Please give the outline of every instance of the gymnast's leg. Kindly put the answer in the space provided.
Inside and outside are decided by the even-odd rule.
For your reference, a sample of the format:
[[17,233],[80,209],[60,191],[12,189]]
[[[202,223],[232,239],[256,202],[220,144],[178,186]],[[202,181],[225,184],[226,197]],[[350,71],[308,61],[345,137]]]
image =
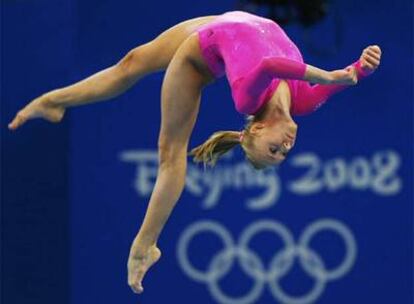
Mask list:
[[162,89],[162,120],[158,143],[159,159],[159,166],[157,178],[143,223],[137,236],[132,244],[128,264],[128,283],[135,292],[141,293],[143,288],[141,283],[147,271],[159,258],[160,252],[156,245],[159,236],[166,222],[179,198],[184,187],[186,174],[188,142],[198,113],[202,88],[212,80],[210,74],[204,73],[205,69],[199,55],[198,36],[194,35],[189,38],[182,44],[168,67]]
[[185,21],[180,23],[164,32],[152,41],[137,47],[130,52],[116,64],[85,79],[69,86],[51,91],[35,99],[22,109],[17,114],[13,120],[9,125],[10,129],[15,130],[30,119],[37,118],[42,118],[52,122],[59,122],[63,117],[66,108],[110,99],[119,95],[126,91],[144,76],[154,72],[166,69],[178,48],[198,27],[214,19],[216,16],[206,16]]
[[[166,30],[153,40],[132,50],[121,60],[121,64],[124,63],[130,68],[134,70],[138,77],[142,77],[153,72],[165,70],[169,64],[177,50],[180,46],[191,34],[195,32],[198,27],[211,21],[217,16],[205,16],[184,21]],[[138,66],[134,67],[134,62]]]

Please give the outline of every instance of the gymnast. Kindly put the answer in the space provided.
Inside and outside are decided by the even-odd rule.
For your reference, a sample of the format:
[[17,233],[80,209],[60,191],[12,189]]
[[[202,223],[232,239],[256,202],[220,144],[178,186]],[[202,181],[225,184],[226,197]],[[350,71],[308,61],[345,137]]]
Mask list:
[[298,126],[291,116],[309,114],[317,109],[332,95],[356,83],[376,70],[380,63],[381,51],[378,46],[368,46],[357,61],[343,69],[326,71],[304,63],[300,51],[279,26],[273,21],[247,13],[237,11],[215,16],[207,16],[184,21],[162,33],[155,39],[132,50],[116,64],[72,85],[51,91],[33,100],[17,114],[9,125],[10,130],[16,130],[28,120],[39,117],[52,122],[60,122],[68,107],[106,100],[119,95],[128,89],[144,76],[162,70],[166,70],[161,92],[162,106],[162,119],[158,142],[159,168],[157,178],[143,223],[131,246],[128,262],[128,283],[135,293],[143,292],[142,281],[147,271],[162,256],[157,243],[160,234],[183,190],[185,181],[189,139],[198,114],[202,89],[225,74],[230,85],[236,110],[248,118],[243,131],[217,131],[204,143],[190,151],[196,162],[213,165],[221,155],[238,145],[244,150],[247,160],[257,169],[281,163],[294,145]]

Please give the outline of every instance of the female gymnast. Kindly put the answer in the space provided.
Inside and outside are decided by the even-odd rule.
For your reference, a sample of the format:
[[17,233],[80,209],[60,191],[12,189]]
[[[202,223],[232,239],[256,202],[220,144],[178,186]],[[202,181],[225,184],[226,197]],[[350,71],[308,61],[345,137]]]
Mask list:
[[243,131],[223,131],[214,133],[207,141],[190,152],[196,162],[214,165],[217,158],[239,144],[254,168],[261,168],[282,162],[295,143],[297,126],[291,116],[311,113],[325,102],[330,96],[370,74],[380,65],[381,49],[377,46],[370,46],[364,49],[359,60],[345,68],[329,72],[304,63],[300,51],[279,26],[273,21],[244,12],[229,12],[222,15],[201,17],[182,22],[161,34],[155,39],[132,50],[116,64],[75,84],[49,92],[35,99],[20,111],[8,126],[14,131],[28,120],[39,117],[55,123],[62,119],[66,108],[109,99],[123,93],[144,76],[157,71],[166,70],[162,88],[162,120],[158,143],[159,167],[157,178],[143,223],[132,244],[128,262],[128,283],[135,293],[143,292],[142,281],[147,271],[160,257],[161,253],[157,246],[157,240],[183,189],[185,182],[188,143],[198,113],[202,89],[215,79],[226,75],[230,84],[236,110],[249,118]]

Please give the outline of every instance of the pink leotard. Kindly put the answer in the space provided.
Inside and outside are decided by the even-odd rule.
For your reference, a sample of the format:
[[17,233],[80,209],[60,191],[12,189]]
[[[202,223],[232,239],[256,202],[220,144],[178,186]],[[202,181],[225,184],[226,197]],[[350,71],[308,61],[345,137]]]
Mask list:
[[[342,90],[348,86],[341,85],[311,85],[303,80],[306,69],[306,65],[299,50],[282,29],[273,21],[244,12],[236,11],[226,13],[217,17],[214,21],[200,27],[197,31],[199,35],[200,47],[203,56],[212,74],[217,78],[226,75],[230,85],[235,106],[237,111],[243,114],[255,114],[271,98],[282,78],[287,81],[291,95],[291,115],[302,115],[311,113],[319,107],[333,94]],[[358,61],[352,65],[356,67],[359,80],[368,74],[363,71]]]

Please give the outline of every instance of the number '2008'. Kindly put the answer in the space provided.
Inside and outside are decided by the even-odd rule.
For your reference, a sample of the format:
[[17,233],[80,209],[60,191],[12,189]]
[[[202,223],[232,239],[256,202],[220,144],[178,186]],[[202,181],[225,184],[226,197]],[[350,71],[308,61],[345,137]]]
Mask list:
[[374,154],[371,159],[364,157],[356,157],[347,162],[344,158],[335,158],[324,162],[316,155],[312,153],[306,153],[298,155],[293,158],[291,163],[293,167],[301,168],[305,168],[306,172],[298,179],[289,183],[289,189],[293,192],[299,194],[310,194],[318,192],[324,189],[328,191],[336,191],[345,187],[348,187],[355,190],[365,190],[370,189],[374,192],[380,195],[394,195],[400,192],[402,185],[401,179],[397,174],[401,161],[399,155],[393,151],[382,151]]

